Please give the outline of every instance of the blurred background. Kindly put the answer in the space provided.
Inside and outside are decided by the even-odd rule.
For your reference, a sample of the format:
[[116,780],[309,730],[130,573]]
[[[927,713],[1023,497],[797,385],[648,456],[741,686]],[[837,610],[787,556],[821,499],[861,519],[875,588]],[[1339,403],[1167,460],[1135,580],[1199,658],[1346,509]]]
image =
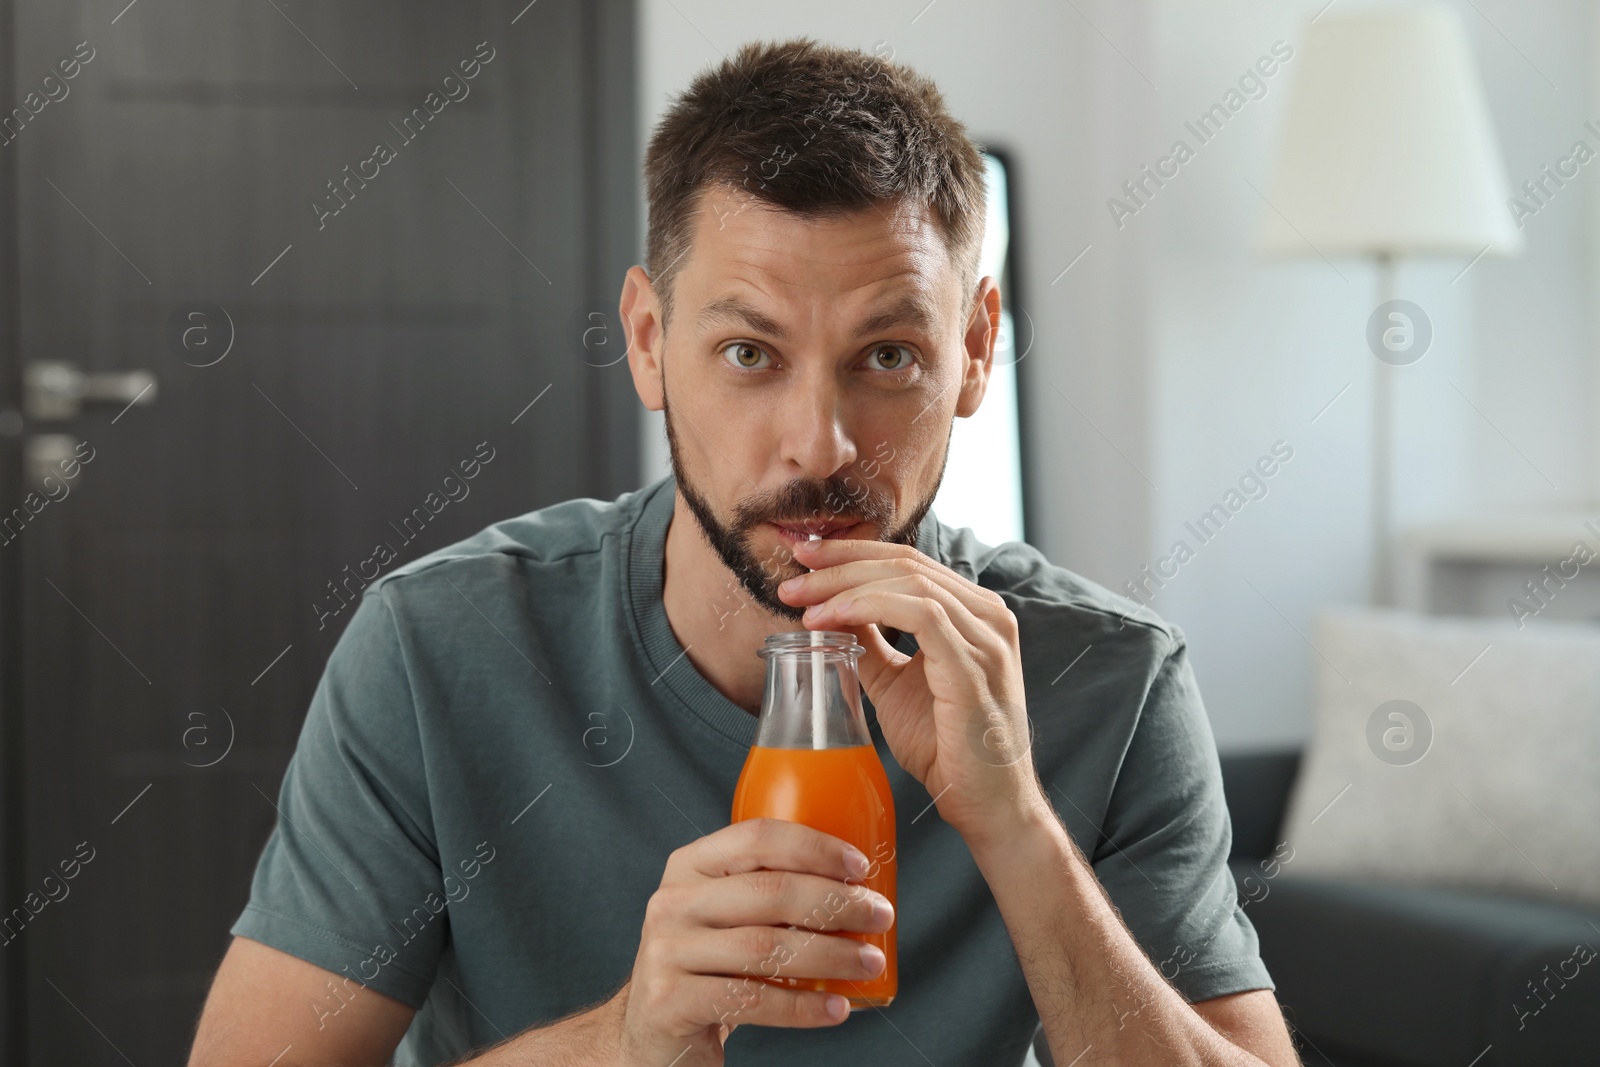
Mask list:
[[[634,396],[615,314],[623,273],[643,256],[642,149],[671,96],[745,40],[806,35],[894,58],[933,78],[989,157],[992,195],[985,259],[1007,296],[995,381],[978,417],[959,421],[935,515],[991,544],[1016,538],[1184,629],[1224,767],[1240,893],[1307,1063],[1457,1065],[1593,1062],[1600,1022],[1600,720],[1600,395],[1595,324],[1600,18],[1593,2],[1277,0],[926,0],[790,4],[683,0],[550,0],[440,5],[0,0],[0,1028],[4,1063],[178,1063],[276,813],[272,805],[310,696],[364,577],[457,540],[498,519],[582,495],[608,499],[669,472],[663,426]],[[442,478],[473,457],[482,464],[465,495],[447,497]]]

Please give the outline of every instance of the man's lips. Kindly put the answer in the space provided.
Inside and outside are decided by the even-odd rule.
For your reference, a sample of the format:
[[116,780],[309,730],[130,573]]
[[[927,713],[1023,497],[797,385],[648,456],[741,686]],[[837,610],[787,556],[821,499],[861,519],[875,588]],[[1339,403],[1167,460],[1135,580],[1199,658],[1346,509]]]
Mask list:
[[864,523],[845,521],[830,521],[826,522],[808,521],[791,524],[770,523],[786,541],[792,543],[807,540],[810,533],[815,532],[824,538],[833,539],[847,537]]

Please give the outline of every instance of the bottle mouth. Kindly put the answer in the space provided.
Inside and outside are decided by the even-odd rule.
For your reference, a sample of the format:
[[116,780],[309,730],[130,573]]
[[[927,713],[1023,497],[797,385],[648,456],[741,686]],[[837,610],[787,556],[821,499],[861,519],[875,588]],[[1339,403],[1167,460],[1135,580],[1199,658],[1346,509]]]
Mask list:
[[763,647],[756,653],[764,658],[777,654],[820,651],[824,653],[859,655],[865,652],[864,647],[859,644],[852,633],[837,631],[815,631],[804,630],[777,633],[769,635],[764,639]]

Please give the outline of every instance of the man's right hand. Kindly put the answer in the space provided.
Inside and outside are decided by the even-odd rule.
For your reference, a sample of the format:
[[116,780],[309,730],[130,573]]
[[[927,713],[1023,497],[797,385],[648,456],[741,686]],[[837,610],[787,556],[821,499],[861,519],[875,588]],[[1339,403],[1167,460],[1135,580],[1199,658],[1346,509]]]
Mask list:
[[632,977],[611,1003],[621,1063],[682,1067],[720,1066],[724,1041],[738,1024],[812,1028],[835,1025],[849,1015],[847,999],[837,994],[790,989],[762,981],[759,977],[867,980],[880,974],[885,964],[881,950],[837,932],[880,933],[893,925],[893,910],[886,898],[859,883],[868,871],[868,859],[846,841],[801,824],[763,817],[736,822],[672,852],[660,885],[648,903]]

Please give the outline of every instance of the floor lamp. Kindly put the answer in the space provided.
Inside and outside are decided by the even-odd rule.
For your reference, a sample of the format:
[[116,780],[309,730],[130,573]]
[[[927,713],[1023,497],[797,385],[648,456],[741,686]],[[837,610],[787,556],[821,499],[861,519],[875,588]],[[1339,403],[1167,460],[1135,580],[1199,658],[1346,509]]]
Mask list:
[[1396,376],[1425,353],[1432,327],[1416,305],[1396,300],[1396,263],[1402,257],[1443,256],[1472,261],[1487,254],[1515,254],[1523,241],[1508,205],[1510,194],[1481,83],[1460,21],[1450,8],[1426,4],[1327,13],[1312,22],[1304,44],[1261,211],[1256,247],[1262,255],[1359,256],[1377,263],[1376,304],[1367,334],[1374,354],[1371,467],[1371,601],[1379,605],[1392,603],[1392,533],[1393,412]]

